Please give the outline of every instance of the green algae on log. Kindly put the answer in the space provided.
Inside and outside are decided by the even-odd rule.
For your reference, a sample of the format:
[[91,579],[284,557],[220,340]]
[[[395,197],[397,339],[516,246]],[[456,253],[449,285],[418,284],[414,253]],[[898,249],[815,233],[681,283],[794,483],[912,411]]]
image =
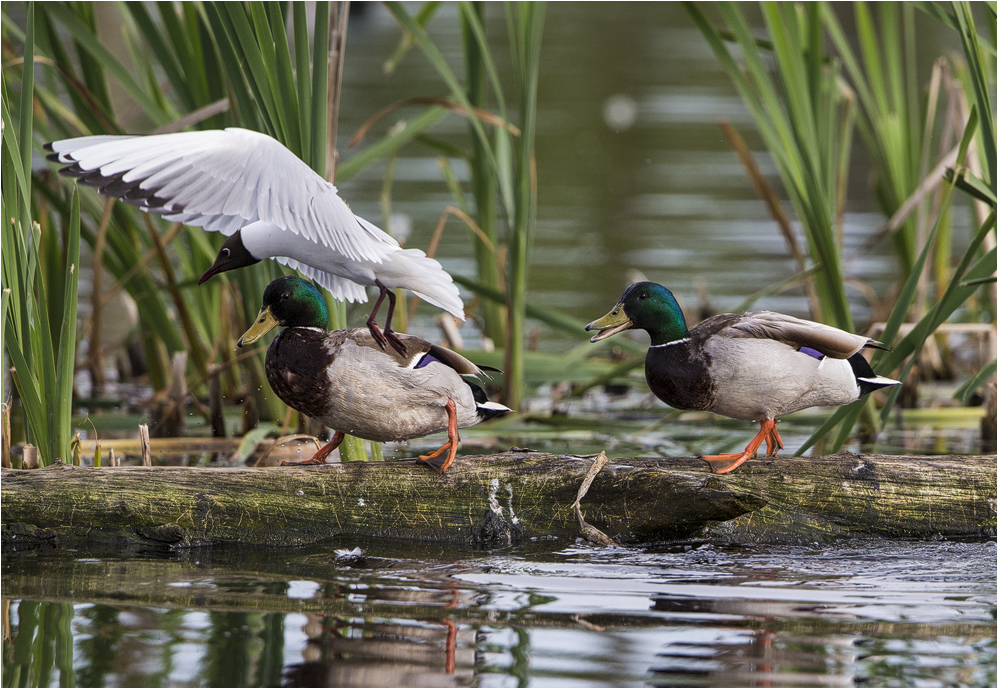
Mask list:
[[[543,453],[513,452],[494,455],[459,457],[444,477],[411,460],[268,468],[209,468],[153,467],[82,468],[58,464],[39,470],[2,470],[2,537],[4,550],[51,546],[99,545],[182,547],[233,544],[264,546],[300,546],[332,539],[373,537],[500,547],[533,538],[575,539],[582,533],[573,503],[592,460]],[[797,543],[851,536],[914,538],[995,538],[996,460],[994,456],[903,457],[842,453],[825,457],[756,459],[729,475],[712,475],[704,462],[695,458],[635,458],[611,460],[597,475],[580,505],[585,521],[624,545],[691,541]]]

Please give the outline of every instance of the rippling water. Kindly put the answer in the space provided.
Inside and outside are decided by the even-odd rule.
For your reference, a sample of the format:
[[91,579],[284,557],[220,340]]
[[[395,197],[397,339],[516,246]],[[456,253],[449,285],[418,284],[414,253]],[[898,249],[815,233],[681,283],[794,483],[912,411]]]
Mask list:
[[467,551],[386,543],[365,544],[360,555],[332,549],[241,555],[195,552],[156,559],[53,559],[29,556],[4,558],[5,627],[3,685],[96,686],[519,686],[996,686],[996,548],[994,543],[860,541],[820,548],[691,546],[664,552],[582,546],[557,547],[541,542],[502,552]]

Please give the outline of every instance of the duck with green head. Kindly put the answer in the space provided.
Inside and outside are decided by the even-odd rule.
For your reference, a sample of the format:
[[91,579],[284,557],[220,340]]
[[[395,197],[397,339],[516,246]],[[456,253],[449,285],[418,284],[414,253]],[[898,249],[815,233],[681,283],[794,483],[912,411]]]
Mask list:
[[[374,441],[403,441],[447,430],[448,442],[435,452],[419,457],[443,473],[454,461],[459,440],[458,430],[506,413],[510,408],[487,400],[484,390],[462,376],[484,376],[483,370],[459,354],[410,335],[397,334],[405,345],[406,354],[383,348],[367,329],[326,331],[328,313],[325,301],[314,285],[296,276],[285,276],[272,281],[264,291],[262,308],[254,323],[237,343],[240,347],[253,343],[275,327],[284,327],[268,348],[265,363],[266,378],[279,398],[293,408],[335,430],[334,438],[305,463],[321,465],[347,434]],[[428,462],[445,451],[449,452],[444,462]]]
[[593,343],[634,327],[648,332],[651,338],[645,366],[646,379],[653,393],[666,404],[681,410],[703,410],[741,420],[760,422],[760,430],[743,452],[703,456],[716,473],[731,472],[757,453],[758,448],[766,441],[768,456],[774,456],[784,446],[776,427],[778,417],[813,406],[845,405],[879,388],[896,385],[900,382],[877,375],[860,352],[865,348],[886,349],[876,341],[829,326],[769,311],[715,315],[688,329],[683,313],[672,293],[660,284],[646,281],[629,286],[613,309],[605,316],[587,325],[585,330],[597,330]]

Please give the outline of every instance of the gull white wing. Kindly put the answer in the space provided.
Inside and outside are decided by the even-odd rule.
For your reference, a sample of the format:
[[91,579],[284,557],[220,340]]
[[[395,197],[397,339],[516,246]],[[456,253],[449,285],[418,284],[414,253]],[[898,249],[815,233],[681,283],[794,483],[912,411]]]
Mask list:
[[287,257],[278,256],[273,258],[280,263],[298,271],[313,280],[328,291],[336,300],[351,302],[366,302],[368,298],[365,288],[357,283],[329,272],[325,272],[308,265]]
[[[98,187],[99,191],[170,220],[230,235],[252,222],[263,221],[337,251],[351,261],[383,262],[387,256],[400,250],[396,240],[370,223],[360,223],[335,189],[276,139],[263,134],[239,128],[143,136],[95,136],[58,141],[46,146],[54,153],[48,158],[70,166],[61,172],[78,177],[82,183]],[[342,279],[335,280],[344,295],[353,294],[356,300],[364,290],[347,289]],[[336,295],[337,290],[321,282]]]

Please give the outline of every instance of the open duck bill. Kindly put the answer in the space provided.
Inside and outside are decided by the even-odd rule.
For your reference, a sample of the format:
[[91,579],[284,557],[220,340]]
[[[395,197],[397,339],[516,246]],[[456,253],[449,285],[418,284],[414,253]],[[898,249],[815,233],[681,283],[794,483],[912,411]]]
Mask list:
[[597,342],[618,333],[633,327],[633,322],[624,312],[622,305],[619,303],[606,315],[588,324],[585,328],[586,331],[594,330],[598,330],[597,334],[591,337],[590,342]]
[[254,323],[241,337],[237,342],[238,347],[254,343],[271,330],[277,327],[279,324],[270,311],[269,307],[263,307],[259,313]]

